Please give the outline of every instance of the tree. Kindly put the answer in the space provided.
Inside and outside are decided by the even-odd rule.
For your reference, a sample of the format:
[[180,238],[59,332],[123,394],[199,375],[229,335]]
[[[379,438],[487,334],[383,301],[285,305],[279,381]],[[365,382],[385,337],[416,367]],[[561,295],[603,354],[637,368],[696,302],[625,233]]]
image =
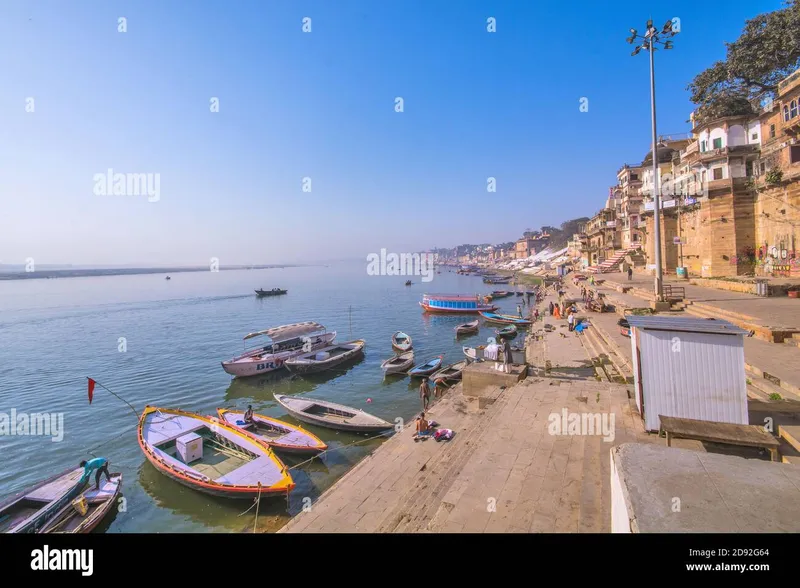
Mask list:
[[747,21],[740,37],[732,43],[726,43],[727,53],[725,60],[717,62],[696,76],[687,88],[691,93],[691,101],[697,105],[696,121],[703,122],[726,116],[755,113],[754,105],[769,97],[773,97],[777,90],[778,83],[800,66],[800,0],[785,0],[786,7],[772,12],[759,15]]

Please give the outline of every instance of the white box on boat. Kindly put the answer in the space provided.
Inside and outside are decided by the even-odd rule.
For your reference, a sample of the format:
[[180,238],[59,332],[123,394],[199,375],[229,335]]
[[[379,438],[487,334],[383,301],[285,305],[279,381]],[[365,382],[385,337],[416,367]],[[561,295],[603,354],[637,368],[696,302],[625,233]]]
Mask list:
[[194,433],[189,433],[180,437],[176,441],[176,448],[179,455],[184,463],[188,464],[202,458],[203,456],[203,442],[202,437]]
[[316,354],[315,359],[318,361],[322,361],[327,359],[331,356],[329,352],[321,352]]

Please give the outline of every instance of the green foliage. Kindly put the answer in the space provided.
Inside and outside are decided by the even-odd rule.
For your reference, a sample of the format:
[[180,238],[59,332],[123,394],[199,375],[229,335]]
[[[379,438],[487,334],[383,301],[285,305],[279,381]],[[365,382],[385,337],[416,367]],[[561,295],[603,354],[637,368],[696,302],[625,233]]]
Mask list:
[[755,113],[753,105],[774,96],[779,82],[800,66],[800,0],[787,0],[784,8],[757,16],[747,21],[739,38],[731,43],[726,43],[727,53],[725,60],[717,62],[697,75],[689,85],[692,102],[698,105],[696,118],[700,123],[725,116]]

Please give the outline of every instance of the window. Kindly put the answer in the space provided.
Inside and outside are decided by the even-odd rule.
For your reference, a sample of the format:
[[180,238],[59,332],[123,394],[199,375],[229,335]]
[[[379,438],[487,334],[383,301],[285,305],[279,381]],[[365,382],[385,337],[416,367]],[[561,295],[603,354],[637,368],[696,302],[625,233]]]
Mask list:
[[713,140],[713,149],[721,149],[722,147],[722,138],[717,138]]
[[630,179],[631,181],[635,181],[639,179],[638,176],[638,174],[631,173],[630,175]]
[[789,120],[789,109],[788,105],[784,105],[783,110],[783,114],[784,120],[785,122]]
[[798,116],[798,104],[796,100],[792,100],[790,108],[790,118],[794,118],[794,117]]
[[714,168],[712,171],[712,179],[715,180],[719,180],[723,179],[723,171],[721,167],[719,168]]
[[766,164],[765,162],[761,162],[760,167],[760,175],[764,175],[766,172]]
[[775,138],[775,124],[771,124],[770,127],[769,137],[771,138]]
[[791,164],[800,163],[800,145],[790,146],[789,160]]
[[751,136],[751,140],[755,140],[754,141],[758,139],[758,134],[756,133],[752,133]]
[[746,177],[751,177],[753,174],[753,163],[752,161],[748,161],[747,163],[746,161]]
[[705,152],[706,150],[706,146],[707,142],[704,140],[703,139],[700,143],[700,150],[701,152]]

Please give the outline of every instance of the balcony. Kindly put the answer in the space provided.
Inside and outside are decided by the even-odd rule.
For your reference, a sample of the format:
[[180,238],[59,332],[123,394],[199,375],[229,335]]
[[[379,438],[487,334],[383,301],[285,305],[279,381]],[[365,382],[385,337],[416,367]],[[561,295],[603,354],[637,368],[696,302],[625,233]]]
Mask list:
[[605,228],[616,228],[617,226],[617,221],[615,220],[611,220],[613,221],[607,221],[605,224]]

